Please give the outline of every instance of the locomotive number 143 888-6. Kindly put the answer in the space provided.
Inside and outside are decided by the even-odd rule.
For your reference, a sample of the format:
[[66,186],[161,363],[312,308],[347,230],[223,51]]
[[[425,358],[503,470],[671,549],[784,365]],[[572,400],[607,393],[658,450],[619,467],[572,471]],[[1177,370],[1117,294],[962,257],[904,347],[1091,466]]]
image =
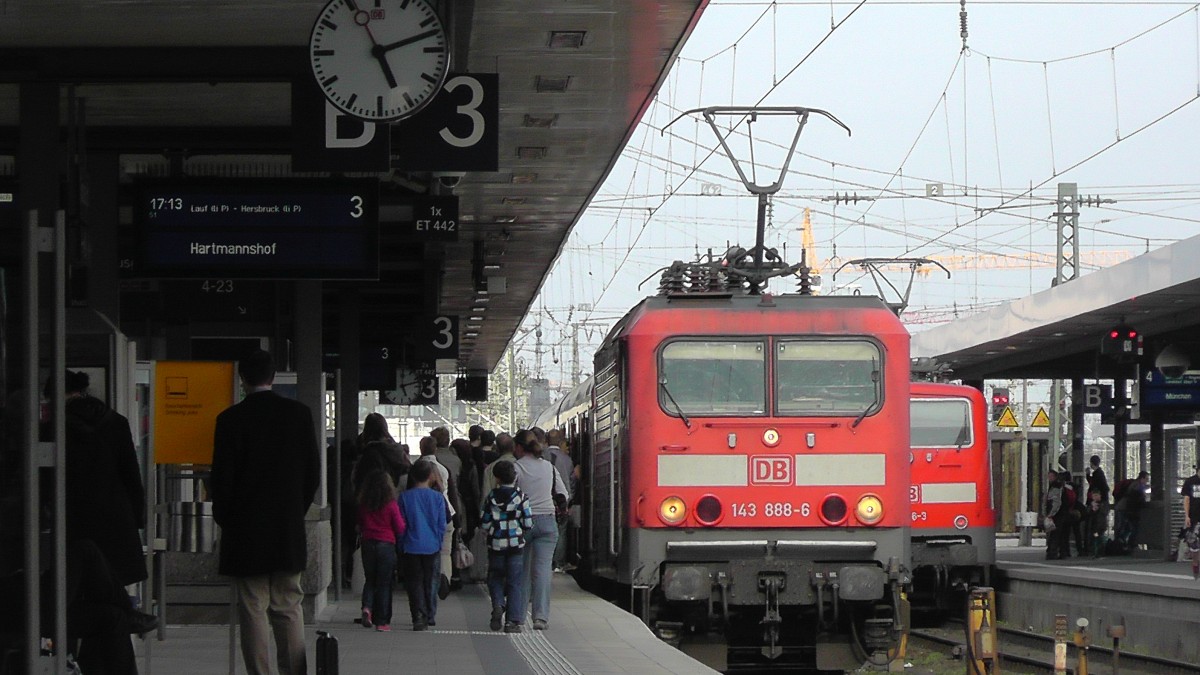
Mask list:
[[785,518],[797,515],[807,517],[811,515],[811,506],[807,503],[803,503],[794,505],[787,502],[768,502],[764,503],[748,502],[736,502],[731,504],[730,514],[736,518],[751,518],[761,516],[769,518],[775,518],[780,517]]

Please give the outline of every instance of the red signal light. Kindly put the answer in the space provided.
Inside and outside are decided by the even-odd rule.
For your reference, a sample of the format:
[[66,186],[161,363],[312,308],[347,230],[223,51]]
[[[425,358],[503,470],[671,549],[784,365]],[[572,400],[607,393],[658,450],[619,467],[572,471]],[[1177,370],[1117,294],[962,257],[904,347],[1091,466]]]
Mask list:
[[1119,332],[1116,330],[1112,330],[1110,333],[1110,338],[1115,339],[1119,338]]
[[1130,330],[1127,336],[1131,339],[1136,339],[1138,333],[1134,330]]

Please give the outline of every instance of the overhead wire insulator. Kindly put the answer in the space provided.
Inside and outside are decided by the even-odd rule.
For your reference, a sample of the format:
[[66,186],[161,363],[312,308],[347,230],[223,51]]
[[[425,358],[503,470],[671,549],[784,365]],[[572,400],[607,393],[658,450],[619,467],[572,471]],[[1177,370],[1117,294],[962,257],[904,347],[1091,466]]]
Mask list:
[[966,8],[966,0],[960,0],[960,7],[961,7],[959,16],[960,20],[960,36],[962,40],[962,50],[965,51],[968,49],[967,41],[968,37],[968,16]]

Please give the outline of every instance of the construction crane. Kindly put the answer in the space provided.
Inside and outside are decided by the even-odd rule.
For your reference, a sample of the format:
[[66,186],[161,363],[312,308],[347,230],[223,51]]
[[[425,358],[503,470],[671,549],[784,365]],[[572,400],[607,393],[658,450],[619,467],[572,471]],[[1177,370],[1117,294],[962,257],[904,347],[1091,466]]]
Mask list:
[[[1011,253],[938,254],[922,256],[951,270],[1055,268],[1057,260],[1055,252],[1015,252]],[[819,274],[822,269],[839,266],[840,261],[832,258],[822,259],[817,257],[810,210],[805,207],[801,229],[801,245],[813,274]],[[1095,269],[1105,268],[1132,259],[1133,255],[1129,250],[1092,250],[1080,252],[1080,264]],[[920,276],[927,276],[935,267],[924,267],[916,271]],[[895,268],[907,270],[908,265]],[[890,269],[885,265],[881,269]]]

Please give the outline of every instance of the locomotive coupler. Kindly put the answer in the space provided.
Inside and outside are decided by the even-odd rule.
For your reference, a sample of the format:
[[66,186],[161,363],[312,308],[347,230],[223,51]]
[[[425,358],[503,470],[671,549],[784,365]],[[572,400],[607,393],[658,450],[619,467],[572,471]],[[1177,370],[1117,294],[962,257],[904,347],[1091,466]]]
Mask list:
[[779,610],[779,593],[786,588],[786,575],[781,572],[765,572],[758,575],[758,587],[765,595],[765,612],[764,617],[760,622],[764,629],[764,639],[769,645],[761,648],[763,655],[772,660],[782,655],[784,649],[778,644],[779,638],[779,630],[782,620]]

